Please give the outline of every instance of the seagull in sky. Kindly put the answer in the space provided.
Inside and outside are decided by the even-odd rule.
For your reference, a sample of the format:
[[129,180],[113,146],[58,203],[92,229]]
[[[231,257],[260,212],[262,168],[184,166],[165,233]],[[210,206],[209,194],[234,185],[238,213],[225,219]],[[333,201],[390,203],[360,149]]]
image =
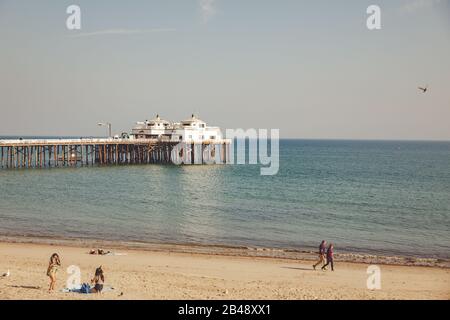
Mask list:
[[422,91],[422,93],[426,93],[428,89],[428,85],[424,87],[420,87],[419,85],[418,89]]

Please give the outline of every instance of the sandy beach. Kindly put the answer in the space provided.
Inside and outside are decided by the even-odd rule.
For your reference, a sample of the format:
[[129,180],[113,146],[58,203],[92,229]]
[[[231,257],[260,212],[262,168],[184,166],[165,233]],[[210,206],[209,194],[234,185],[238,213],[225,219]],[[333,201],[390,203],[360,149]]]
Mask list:
[[[368,264],[360,263],[336,262],[335,271],[313,271],[311,260],[299,260],[276,258],[226,255],[215,253],[190,253],[165,250],[146,250],[123,248],[114,249],[115,255],[100,256],[87,254],[91,247],[84,245],[17,243],[1,242],[0,247],[0,274],[10,270],[10,276],[0,278],[0,299],[446,299],[450,299],[450,269],[437,267],[386,265],[381,265],[381,290],[369,290],[366,285]],[[81,282],[87,282],[92,278],[95,268],[102,265],[105,270],[106,279],[105,284],[113,289],[100,295],[92,294],[66,293],[62,292],[69,275],[65,270],[71,265],[76,265],[81,269]],[[62,259],[62,266],[58,273],[57,291],[50,293],[46,292],[49,282],[46,272],[49,257],[54,252],[58,252]]]

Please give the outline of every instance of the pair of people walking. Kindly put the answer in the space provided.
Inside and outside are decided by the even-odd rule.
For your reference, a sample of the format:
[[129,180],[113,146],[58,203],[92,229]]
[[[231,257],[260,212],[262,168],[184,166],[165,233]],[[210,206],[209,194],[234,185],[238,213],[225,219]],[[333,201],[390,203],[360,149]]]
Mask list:
[[331,265],[331,270],[334,271],[334,256],[333,251],[334,247],[332,243],[330,243],[327,249],[327,244],[325,240],[322,240],[322,241],[319,247],[319,260],[313,265],[314,271],[318,265],[322,264],[322,270],[326,270],[327,265]]

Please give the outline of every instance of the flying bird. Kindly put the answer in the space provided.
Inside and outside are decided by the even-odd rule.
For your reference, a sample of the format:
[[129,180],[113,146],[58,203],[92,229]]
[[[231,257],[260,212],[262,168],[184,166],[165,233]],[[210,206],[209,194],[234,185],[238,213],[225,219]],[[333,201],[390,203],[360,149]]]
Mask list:
[[419,87],[417,88],[423,92],[421,93],[426,93],[428,89],[428,86],[424,87]]
[[2,277],[9,277],[10,275],[10,271],[9,269],[6,273],[2,274]]

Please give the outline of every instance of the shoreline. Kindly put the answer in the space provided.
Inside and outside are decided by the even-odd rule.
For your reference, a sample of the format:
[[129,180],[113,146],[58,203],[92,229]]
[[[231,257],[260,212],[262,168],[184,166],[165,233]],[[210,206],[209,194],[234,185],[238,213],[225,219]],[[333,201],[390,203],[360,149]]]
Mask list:
[[[69,239],[61,237],[13,236],[6,236],[0,235],[0,244],[36,244],[56,246],[77,247],[83,247],[87,249],[101,248],[107,250],[111,249],[136,250],[154,252],[181,253],[222,256],[239,257],[266,258],[292,260],[313,261],[317,260],[317,253],[310,249],[273,248],[267,247],[243,246],[220,244],[176,243],[164,243],[134,242],[91,239]],[[337,262],[364,264],[368,265],[373,264],[391,266],[404,266],[427,267],[450,269],[450,260],[446,259],[416,257],[406,256],[389,256],[364,253],[340,253],[336,249],[335,258]]]

